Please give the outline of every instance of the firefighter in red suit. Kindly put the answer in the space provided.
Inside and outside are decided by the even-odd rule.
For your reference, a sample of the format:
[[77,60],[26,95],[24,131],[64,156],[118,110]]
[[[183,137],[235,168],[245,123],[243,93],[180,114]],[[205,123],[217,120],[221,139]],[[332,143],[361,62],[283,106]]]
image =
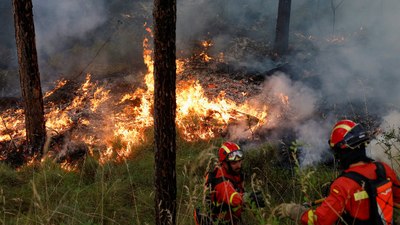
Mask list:
[[212,214],[213,220],[221,223],[230,221],[234,224],[237,224],[241,217],[242,209],[243,211],[244,197],[243,176],[241,170],[243,156],[243,152],[238,145],[232,142],[224,142],[220,148],[218,153],[219,157],[219,164],[214,170],[214,172],[208,174],[207,180],[213,187],[213,191],[211,195],[212,209]]
[[[365,224],[375,224],[370,217],[370,203],[368,194],[360,184],[352,178],[344,176],[340,176],[333,181],[330,187],[329,194],[324,200],[321,205],[314,209],[308,209],[301,205],[293,203],[284,203],[280,205],[275,209],[274,214],[281,218],[288,217],[302,224],[308,225],[356,224],[354,225]],[[361,125],[349,120],[341,120],[335,124],[329,140],[329,144],[342,170],[343,168],[345,174],[350,172],[360,174],[369,179],[373,180],[377,179],[377,174],[376,170],[378,166],[373,160],[366,156],[365,147],[369,140],[368,136]],[[379,215],[388,218],[389,221],[385,221],[381,224],[393,224],[393,210],[394,204],[400,203],[400,183],[394,171],[385,163],[379,162],[386,175],[386,179],[391,181],[391,187],[387,192],[391,194],[387,201],[386,205],[388,210],[388,215]]]
[[209,172],[206,178],[206,186],[210,188],[211,191],[210,196],[211,204],[210,211],[210,215],[212,222],[208,223],[200,222],[200,218],[196,218],[196,224],[211,224],[215,225],[223,224],[236,225],[241,223],[241,215],[245,205],[251,205],[257,207],[263,207],[266,205],[260,192],[245,193],[243,181],[243,175],[241,169],[244,156],[243,152],[237,144],[229,141],[223,143],[218,152],[219,162],[212,172]]

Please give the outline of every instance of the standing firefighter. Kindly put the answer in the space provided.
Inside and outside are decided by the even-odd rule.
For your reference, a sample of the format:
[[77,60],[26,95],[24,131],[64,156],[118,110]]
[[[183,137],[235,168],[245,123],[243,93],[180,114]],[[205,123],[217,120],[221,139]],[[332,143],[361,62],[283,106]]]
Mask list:
[[209,203],[208,216],[201,216],[198,209],[195,210],[195,220],[197,225],[212,224],[214,225],[225,224],[233,225],[240,224],[241,218],[241,214],[244,208],[245,202],[253,206],[260,207],[264,207],[265,203],[261,195],[261,192],[253,192],[249,194],[244,192],[243,175],[241,169],[244,156],[243,152],[238,145],[232,142],[223,143],[218,152],[219,160],[218,164],[213,171],[208,173],[206,177],[206,188],[210,190]]
[[396,176],[395,172],[386,164],[382,162],[376,162],[366,156],[365,148],[369,138],[362,126],[350,120],[341,120],[335,124],[329,140],[329,144],[343,172],[340,176],[333,181],[330,187],[329,194],[324,200],[321,205],[314,210],[305,208],[301,205],[290,203],[283,203],[276,208],[274,213],[281,218],[288,217],[302,224],[317,225],[345,224],[366,225],[380,224],[379,225],[393,224],[393,210],[394,204],[400,203],[400,183]]

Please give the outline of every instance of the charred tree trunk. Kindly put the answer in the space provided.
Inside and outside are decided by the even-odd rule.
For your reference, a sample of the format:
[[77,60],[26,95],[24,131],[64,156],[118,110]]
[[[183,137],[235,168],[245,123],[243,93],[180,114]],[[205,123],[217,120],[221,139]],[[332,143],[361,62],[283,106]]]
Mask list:
[[46,133],[44,115],[43,97],[41,87],[35,40],[35,32],[33,19],[32,2],[31,0],[27,0],[23,1],[19,0],[13,0],[14,21],[16,42],[18,57],[20,81],[21,90],[24,103],[27,145],[29,153],[38,157],[42,156]]
[[175,169],[176,163],[176,129],[175,125],[176,111],[176,66],[175,62],[176,58],[176,0],[155,0],[153,13],[154,21],[154,116],[155,150],[155,186],[156,190],[155,199],[156,225],[176,224],[176,194],[177,190],[176,183],[176,173]]
[[276,32],[274,48],[275,53],[279,56],[281,56],[287,53],[288,49],[289,35],[290,15],[291,7],[291,0],[279,0],[278,13],[276,27]]

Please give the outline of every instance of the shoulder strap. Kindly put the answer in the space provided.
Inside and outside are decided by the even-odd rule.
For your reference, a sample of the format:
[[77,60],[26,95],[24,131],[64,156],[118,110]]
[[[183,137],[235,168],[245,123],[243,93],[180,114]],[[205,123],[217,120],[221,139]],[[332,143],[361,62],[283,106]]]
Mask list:
[[378,180],[382,180],[386,179],[386,171],[382,163],[378,162],[374,162],[374,163],[376,166],[377,181]]
[[356,172],[352,171],[344,173],[341,176],[349,178],[357,182],[360,186],[364,188],[364,189],[367,188],[369,181],[369,179],[362,175]]
[[367,193],[371,202],[376,196],[376,190],[373,190],[373,188],[372,181],[366,177],[359,173],[352,171],[351,171],[343,174],[341,175],[343,176],[351,179],[358,183]]
[[344,173],[341,176],[347,177],[355,181],[367,192],[369,196],[370,206],[370,216],[369,220],[368,220],[370,224],[381,224],[382,220],[377,220],[378,216],[378,211],[376,201],[377,192],[373,187],[373,186],[386,179],[386,172],[384,167],[382,163],[376,162],[373,163],[377,166],[375,171],[377,176],[377,180],[371,180],[364,176],[356,172],[352,171]]
[[[206,183],[206,185],[211,185],[211,188],[214,189],[216,185],[217,185],[225,181],[228,181],[232,183],[235,188],[237,188],[238,184],[235,181],[228,177],[223,176],[216,178],[217,170],[216,168],[214,171],[208,173]],[[242,173],[240,174],[242,181],[243,179],[243,174]]]
[[223,182],[223,181],[227,180],[224,176],[216,178],[217,170],[217,169],[212,170],[214,171],[208,172],[206,183],[207,187],[209,185],[211,185],[211,188],[214,189],[217,184],[218,186],[218,184]]
[[[371,181],[371,180],[364,176],[359,173],[352,171],[348,172],[345,172],[340,175],[341,176],[347,177],[355,181],[361,186],[365,188],[365,184],[366,184]],[[377,177],[376,181],[386,179],[386,172],[384,166],[379,162],[374,162],[375,166],[376,164],[376,169],[375,171],[377,175]]]

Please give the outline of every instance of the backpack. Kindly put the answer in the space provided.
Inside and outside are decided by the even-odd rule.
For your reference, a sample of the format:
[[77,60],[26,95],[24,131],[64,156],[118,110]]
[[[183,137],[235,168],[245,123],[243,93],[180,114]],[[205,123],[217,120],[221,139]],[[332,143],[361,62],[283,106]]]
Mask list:
[[[216,193],[214,190],[217,185],[227,180],[231,182],[236,186],[236,182],[232,180],[227,177],[216,177],[218,168],[214,168],[214,170],[207,172],[205,178],[205,200],[206,208],[203,214],[200,209],[201,208],[195,207],[194,213],[195,223],[197,225],[209,225],[218,224],[218,222],[214,221],[213,216],[223,211],[229,210],[228,206],[223,204],[219,206],[214,205],[213,198],[212,196]],[[243,174],[240,174],[242,178],[243,181]]]
[[393,224],[393,201],[392,182],[386,176],[386,172],[384,166],[378,162],[374,162],[376,169],[377,179],[373,180],[369,179],[362,175],[356,172],[352,171],[342,174],[342,176],[349,178],[357,182],[366,192],[368,196],[370,203],[370,215],[368,220],[366,224],[379,225],[389,225]]

